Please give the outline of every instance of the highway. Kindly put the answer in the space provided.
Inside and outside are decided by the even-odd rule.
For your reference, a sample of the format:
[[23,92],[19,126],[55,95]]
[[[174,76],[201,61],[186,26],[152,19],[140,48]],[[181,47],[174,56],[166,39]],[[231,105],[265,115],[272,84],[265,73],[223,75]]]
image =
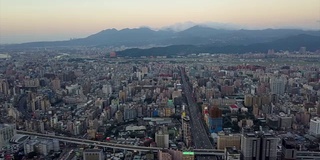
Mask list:
[[[17,133],[31,136],[37,136],[43,138],[52,139],[56,139],[60,141],[77,144],[81,144],[97,146],[107,148],[111,148],[125,150],[135,151],[139,151],[143,152],[152,151],[156,153],[160,150],[164,149],[163,148],[155,147],[149,147],[141,146],[129,145],[121,144],[106,142],[95,141],[91,140],[81,139],[77,138],[60,136],[45,134],[40,133],[17,130]],[[215,155],[219,156],[224,154],[224,151],[222,150],[215,150],[197,149],[192,150],[194,151],[195,155]]]
[[[202,121],[202,117],[199,109],[198,108],[196,103],[195,103],[193,95],[189,85],[186,79],[184,68],[180,68],[181,78],[182,80],[183,88],[188,104],[189,113],[192,136],[192,140],[195,148],[198,149],[213,149],[213,146],[207,134],[207,132]],[[203,160],[212,160],[213,158],[214,157],[210,157],[202,156],[204,157],[199,157],[196,159]]]

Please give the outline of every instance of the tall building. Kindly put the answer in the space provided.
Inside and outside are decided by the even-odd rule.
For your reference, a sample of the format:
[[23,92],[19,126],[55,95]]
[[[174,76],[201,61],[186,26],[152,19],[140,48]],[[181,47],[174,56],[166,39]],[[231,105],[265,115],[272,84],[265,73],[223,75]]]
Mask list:
[[244,133],[241,137],[241,145],[242,159],[245,160],[276,160],[277,158],[277,147],[278,141],[279,139],[273,135],[269,133],[263,133],[258,132],[254,133]]
[[311,135],[318,136],[320,136],[320,118],[318,117],[316,117],[310,120],[310,127],[309,131]]
[[85,151],[84,149],[83,156],[83,160],[104,160],[105,158],[105,156],[102,149],[86,149]]
[[216,133],[220,131],[222,131],[222,126],[223,122],[222,115],[222,111],[217,107],[212,107],[209,112],[209,127],[210,133]]
[[244,105],[247,107],[251,107],[253,102],[252,101],[253,99],[251,98],[253,98],[251,94],[247,94],[246,96],[245,94],[244,101]]
[[155,141],[158,147],[165,148],[169,148],[169,135],[165,128],[161,128],[156,134],[155,132]]
[[55,79],[51,81],[53,90],[57,90],[60,89],[61,85],[60,80],[57,76]]
[[1,79],[0,82],[0,93],[5,94],[3,95],[8,95],[9,93],[9,85],[7,80],[3,79]]
[[277,158],[277,145],[279,140],[280,139],[269,133],[265,133],[262,135],[261,152],[261,160],[276,160]]
[[253,133],[246,133],[241,136],[241,149],[243,160],[259,160],[260,156],[260,147],[261,143],[260,142],[260,138],[258,137]]
[[284,138],[286,139],[282,139],[282,150],[281,159],[286,160],[294,160],[298,157],[296,157],[297,153],[297,147],[298,143],[292,138]]
[[281,95],[285,93],[285,89],[286,81],[284,78],[280,77],[274,77],[270,79],[270,85],[271,93],[274,94]]
[[190,125],[190,121],[189,116],[187,116],[183,118],[182,121],[183,135],[183,139],[187,147],[189,147],[191,144],[191,136]]
[[115,118],[118,123],[124,122],[123,121],[123,114],[119,109],[115,114]]
[[124,120],[128,120],[137,118],[137,111],[135,107],[131,106],[125,106],[124,109],[124,114],[123,116]]
[[0,150],[9,143],[10,139],[16,134],[16,126],[13,124],[0,124]]

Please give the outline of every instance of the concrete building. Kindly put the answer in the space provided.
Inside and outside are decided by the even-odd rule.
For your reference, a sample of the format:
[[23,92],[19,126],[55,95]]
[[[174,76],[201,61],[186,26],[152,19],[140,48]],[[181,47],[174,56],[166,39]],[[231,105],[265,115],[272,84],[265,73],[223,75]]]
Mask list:
[[124,109],[124,114],[123,116],[124,120],[129,120],[137,118],[137,111],[135,107],[131,106],[126,106]]
[[260,142],[260,138],[258,137],[253,133],[246,133],[241,136],[241,147],[242,159],[245,160],[259,160],[260,156],[260,147],[261,143]]
[[155,141],[158,147],[165,148],[169,148],[169,135],[163,127],[162,129],[161,129],[156,133],[155,134]]
[[279,140],[280,139],[269,133],[265,133],[262,135],[261,152],[261,160],[276,160],[277,158],[277,145]]
[[253,99],[252,100],[253,96],[251,94],[247,94],[246,96],[245,94],[244,101],[244,105],[247,107],[252,107],[253,103],[252,101]]
[[182,119],[182,124],[183,138],[186,145],[188,148],[191,144],[191,136],[190,125],[190,121],[189,116],[187,116]]
[[222,125],[223,121],[222,116],[222,111],[217,107],[212,107],[209,112],[209,129],[210,133],[216,133],[220,131],[222,131]]
[[86,149],[85,151],[84,149],[83,156],[83,160],[104,160],[105,158],[105,156],[102,149]]
[[320,136],[320,118],[318,117],[316,117],[310,120],[310,127],[309,131],[311,135],[318,136]]
[[235,148],[237,147],[226,147],[225,150],[225,160],[240,160],[241,155],[240,152]]
[[233,147],[240,148],[241,146],[241,135],[239,134],[230,134],[220,133],[218,134],[217,143],[217,149],[222,150],[223,150],[228,147]]
[[242,155],[241,155],[243,160],[276,160],[277,158],[277,146],[279,139],[273,135],[269,133],[255,132],[257,133],[244,133],[241,137],[241,151]]
[[11,138],[15,135],[16,135],[16,128],[15,124],[0,124],[0,149],[1,149],[7,145],[8,145]]
[[173,160],[172,157],[173,156],[169,153],[164,151],[159,151],[158,154],[158,159],[161,160]]
[[297,147],[298,143],[292,138],[284,138],[286,139],[282,139],[282,151],[281,158],[284,160],[295,160],[297,155]]
[[284,78],[276,77],[274,77],[270,79],[270,85],[271,93],[274,94],[279,95],[283,95],[285,93],[285,89],[286,81]]

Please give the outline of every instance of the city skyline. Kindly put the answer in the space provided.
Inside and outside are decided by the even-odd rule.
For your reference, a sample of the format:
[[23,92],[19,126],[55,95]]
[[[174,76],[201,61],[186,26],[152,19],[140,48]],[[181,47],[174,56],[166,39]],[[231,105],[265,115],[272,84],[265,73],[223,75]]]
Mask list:
[[43,1],[37,0],[33,1],[3,0],[0,3],[0,43],[16,43],[36,41],[41,41],[64,40],[71,38],[82,38],[98,32],[105,29],[114,28],[118,29],[129,28],[137,28],[142,26],[146,26],[157,29],[177,23],[192,22],[196,24],[211,22],[217,22],[221,24],[237,26],[239,28],[254,29],[277,28],[295,28],[311,30],[320,30],[320,2],[316,0],[303,1],[295,0],[284,0],[280,2],[275,0],[265,1],[259,1],[259,3],[253,3],[247,0],[239,1],[232,0],[222,1],[209,0],[195,1],[187,1],[177,0],[173,2],[168,0],[160,1],[149,1],[145,0],[127,1],[123,0],[119,1],[112,0],[108,1],[96,0],[92,1],[76,0],[64,1],[60,0],[56,1]]

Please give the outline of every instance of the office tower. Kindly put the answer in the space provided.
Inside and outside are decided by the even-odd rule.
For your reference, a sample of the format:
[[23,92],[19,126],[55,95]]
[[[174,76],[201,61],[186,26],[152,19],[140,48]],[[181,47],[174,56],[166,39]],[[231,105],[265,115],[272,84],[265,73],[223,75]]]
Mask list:
[[261,160],[276,160],[277,158],[277,145],[279,140],[280,139],[269,133],[265,133],[262,135],[261,152]]
[[125,106],[124,109],[124,118],[123,116],[124,120],[129,120],[137,118],[137,109],[133,106]]
[[320,136],[320,118],[318,117],[316,117],[310,120],[310,127],[309,131],[311,135],[318,136]]
[[241,137],[241,148],[242,156],[243,160],[276,160],[277,158],[277,144],[279,139],[273,135],[269,133],[255,132],[257,133],[244,133]]
[[260,156],[260,142],[261,142],[259,137],[258,137],[253,133],[246,133],[241,136],[241,149],[243,160],[259,160]]
[[296,159],[297,151],[297,147],[298,143],[292,138],[284,138],[286,139],[282,139],[282,150],[281,159],[286,160],[294,160]]
[[84,149],[83,156],[83,160],[104,160],[105,158],[105,156],[102,149],[86,149],[85,151]]
[[286,81],[284,78],[280,77],[274,77],[270,79],[270,85],[271,93],[274,94],[281,95],[285,93],[285,89]]
[[222,125],[223,121],[222,116],[222,111],[217,107],[211,107],[210,111],[209,112],[209,127],[210,133],[216,133],[220,131],[222,131]]
[[165,148],[169,148],[169,135],[165,127],[162,128],[155,133],[155,141],[158,147]]
[[0,124],[0,149],[8,144],[10,140],[16,133],[16,126],[13,124]]
[[189,116],[187,116],[182,119],[183,134],[183,138],[186,145],[188,148],[191,144],[191,136],[190,125],[190,121]]

